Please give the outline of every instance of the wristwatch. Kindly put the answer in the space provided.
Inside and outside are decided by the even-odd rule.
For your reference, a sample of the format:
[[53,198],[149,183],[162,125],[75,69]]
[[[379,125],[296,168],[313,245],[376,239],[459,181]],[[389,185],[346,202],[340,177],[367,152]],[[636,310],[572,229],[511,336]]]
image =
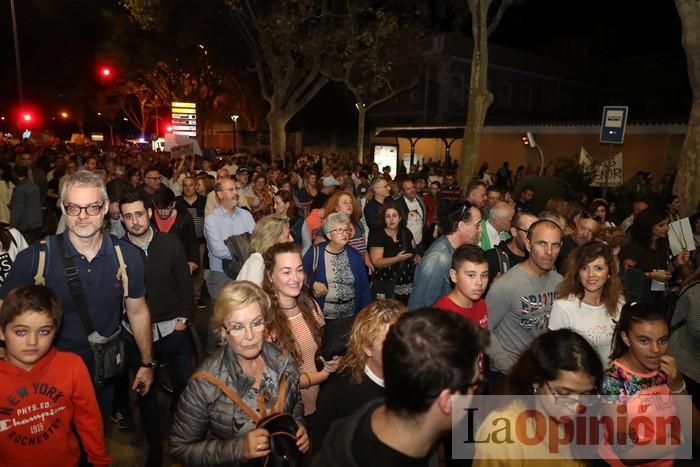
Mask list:
[[152,362],[148,363],[141,362],[141,367],[150,368],[154,370],[157,368],[158,364],[158,362],[154,360]]

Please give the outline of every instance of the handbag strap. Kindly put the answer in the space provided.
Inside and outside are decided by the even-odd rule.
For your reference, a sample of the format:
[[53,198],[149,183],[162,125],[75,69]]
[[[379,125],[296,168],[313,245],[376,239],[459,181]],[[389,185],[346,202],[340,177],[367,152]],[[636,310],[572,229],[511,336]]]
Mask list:
[[[267,417],[267,411],[264,399],[264,393],[260,392],[258,396],[258,402],[261,415],[259,415],[232,390],[220,380],[212,375],[202,371],[193,374],[191,379],[199,378],[204,379],[215,385],[220,389],[237,405],[257,424],[262,418]],[[282,410],[287,389],[286,376],[282,375],[280,382],[276,409],[276,413],[282,413]]]
[[88,337],[95,332],[94,324],[89,314],[88,307],[83,291],[78,270],[75,265],[72,257],[65,255],[65,250],[63,244],[63,235],[56,236],[57,247],[63,260],[64,268],[70,292]]

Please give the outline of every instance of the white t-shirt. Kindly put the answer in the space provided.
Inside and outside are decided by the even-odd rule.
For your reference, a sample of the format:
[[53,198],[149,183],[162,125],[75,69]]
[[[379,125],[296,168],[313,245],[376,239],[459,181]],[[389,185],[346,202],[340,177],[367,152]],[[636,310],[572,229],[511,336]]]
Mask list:
[[552,330],[567,328],[577,332],[587,339],[596,350],[600,356],[604,366],[608,365],[615,323],[619,318],[620,312],[625,300],[621,298],[618,304],[615,315],[611,317],[604,305],[592,306],[584,303],[571,294],[568,298],[554,300],[548,327]]
[[424,223],[425,214],[420,204],[417,199],[410,201],[407,197],[403,197],[408,209],[408,215],[406,221],[407,227],[413,235],[416,244],[420,244],[422,240],[422,231]]
[[28,245],[24,237],[17,229],[11,227],[7,229],[12,236],[12,240],[7,251],[3,250],[0,244],[0,285],[2,284],[7,276],[18,253],[28,247]]
[[257,252],[253,252],[244,263],[236,278],[236,281],[246,280],[252,282],[261,287],[263,282],[265,267],[263,256]]

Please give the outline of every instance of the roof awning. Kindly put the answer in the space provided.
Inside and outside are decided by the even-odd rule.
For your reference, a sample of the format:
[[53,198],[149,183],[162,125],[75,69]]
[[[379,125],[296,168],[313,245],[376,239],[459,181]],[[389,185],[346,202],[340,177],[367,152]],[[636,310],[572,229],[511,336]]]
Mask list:
[[380,127],[376,129],[374,137],[388,137],[412,139],[434,138],[447,139],[461,139],[464,135],[464,126],[407,126],[405,127]]

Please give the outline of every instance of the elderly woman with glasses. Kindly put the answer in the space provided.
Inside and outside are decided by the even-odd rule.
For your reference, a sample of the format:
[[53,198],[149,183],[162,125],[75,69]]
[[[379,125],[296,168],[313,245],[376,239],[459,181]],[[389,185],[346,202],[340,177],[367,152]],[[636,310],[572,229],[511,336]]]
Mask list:
[[297,446],[302,453],[309,450],[309,438],[304,425],[303,408],[299,388],[299,369],[293,358],[265,339],[266,328],[272,321],[270,298],[261,288],[248,281],[229,282],[219,293],[215,306],[212,321],[215,330],[226,344],[205,360],[182,394],[174,418],[170,441],[171,454],[182,463],[190,465],[239,465],[270,455],[270,433],[262,428],[256,428],[256,422],[224,392],[223,387],[232,390],[251,410],[264,414],[272,407],[281,407],[282,412],[291,413],[298,424],[296,434]]
[[328,241],[313,246],[304,256],[304,271],[306,275],[306,280],[323,312],[323,316],[326,320],[353,317],[372,300],[364,260],[360,253],[348,244],[352,230],[350,219],[346,214],[335,212],[326,217],[323,222],[323,231]]

